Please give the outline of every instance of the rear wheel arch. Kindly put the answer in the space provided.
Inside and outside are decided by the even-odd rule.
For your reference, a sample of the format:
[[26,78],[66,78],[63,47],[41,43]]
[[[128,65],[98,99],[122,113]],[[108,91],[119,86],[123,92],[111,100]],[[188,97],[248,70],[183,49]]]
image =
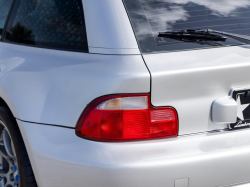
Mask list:
[[[22,139],[25,147],[26,147],[25,150],[27,149],[27,144],[25,136],[25,133],[24,135],[21,129],[23,128],[19,125],[21,124],[17,122],[16,119],[18,119],[19,115],[19,114],[13,103],[8,96],[6,97],[2,97],[1,93],[0,96],[0,110],[2,107],[5,108],[7,113],[9,113],[10,116],[13,120],[14,118],[13,124],[15,120],[15,123],[17,133],[20,133]],[[26,164],[29,163],[30,163],[30,166],[26,166],[24,170],[28,172],[27,175],[27,180],[31,180],[26,182],[30,183],[26,185],[29,185],[33,187],[37,187],[36,182],[32,167],[33,167],[32,164],[29,159],[30,155],[24,160]],[[1,92],[1,87],[0,89],[0,94]]]
[[[31,162],[30,161],[26,146],[20,130],[17,122],[15,118],[11,112],[10,109],[4,106],[0,106],[0,116],[1,124],[4,129],[3,130],[5,133],[5,137],[7,132],[9,138],[3,140],[3,144],[6,151],[1,152],[2,158],[3,156],[7,162],[8,158],[12,158],[8,160],[14,160],[15,162],[8,161],[8,165],[5,164],[6,169],[4,170],[9,172],[1,173],[4,180],[1,181],[1,185],[8,186],[16,186],[17,182],[20,186],[31,187],[37,187],[37,185]],[[2,147],[1,151],[4,148]],[[1,135],[2,137],[2,132]]]
[[[3,100],[3,96],[2,98],[0,94],[0,106],[4,107],[9,110],[14,118],[19,118],[19,115],[15,115],[17,114],[17,110],[16,109],[15,110],[13,106],[15,105],[11,104],[4,99]],[[13,105],[12,108],[11,105],[12,105]]]
[[[11,101],[11,104],[9,100],[9,102],[6,102],[6,100],[2,98],[0,94],[0,107],[3,107],[10,111],[10,115],[11,114],[13,118],[17,119],[18,118],[17,116],[19,116],[19,114],[17,114],[17,111],[13,106],[14,106]],[[21,134],[21,135],[24,140],[22,132],[20,128],[19,123],[16,122],[17,126],[18,129],[17,129]],[[1,89],[0,91],[1,93]],[[17,115],[16,117],[16,113]]]
[[[2,106],[10,110],[11,111],[11,109],[10,108],[6,102],[0,97],[0,106]],[[12,112],[10,113],[12,113],[13,117],[14,116]]]
[[14,117],[18,119],[22,119],[21,118],[18,111],[17,110],[14,104],[14,103],[7,93],[0,87],[0,106],[3,106],[9,109]]

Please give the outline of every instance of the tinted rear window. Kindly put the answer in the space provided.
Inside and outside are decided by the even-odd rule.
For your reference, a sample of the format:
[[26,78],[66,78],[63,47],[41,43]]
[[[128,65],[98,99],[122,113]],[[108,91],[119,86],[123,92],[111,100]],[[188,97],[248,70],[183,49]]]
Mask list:
[[144,53],[167,51],[174,51],[196,49],[223,46],[240,45],[244,43],[229,37],[226,41],[181,41],[174,39],[158,37],[159,32],[174,31],[179,31],[189,29],[210,29],[227,32],[244,35],[250,35],[250,0],[123,0],[131,21],[135,33],[141,50]]
[[51,48],[62,49],[76,50],[87,51],[88,47],[82,7],[81,0],[16,0],[8,25],[5,40],[17,43]]

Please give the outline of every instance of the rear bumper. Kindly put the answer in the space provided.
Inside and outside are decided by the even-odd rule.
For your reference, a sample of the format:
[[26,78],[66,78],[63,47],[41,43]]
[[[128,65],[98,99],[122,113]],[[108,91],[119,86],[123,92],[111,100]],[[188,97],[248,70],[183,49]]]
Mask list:
[[[175,187],[175,180],[188,178],[189,187],[206,187],[223,186],[237,184],[243,182],[250,181],[250,129],[245,130],[216,132],[204,134],[199,134],[166,139],[145,141],[118,143],[107,143],[95,142],[76,137],[74,129],[70,129],[59,127],[42,125],[18,121],[31,161],[32,165],[39,187],[67,187],[71,186],[86,187],[136,187],[140,186],[147,187]],[[185,186],[176,186],[179,187],[187,187]]]

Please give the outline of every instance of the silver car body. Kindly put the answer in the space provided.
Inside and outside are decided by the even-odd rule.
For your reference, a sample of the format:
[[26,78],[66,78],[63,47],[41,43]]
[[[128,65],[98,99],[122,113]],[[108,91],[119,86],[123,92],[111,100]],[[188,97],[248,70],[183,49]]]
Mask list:
[[[231,89],[250,85],[250,49],[247,45],[167,53],[151,54],[141,54],[131,25],[122,0],[83,0],[89,49],[89,53],[72,52],[38,48],[0,42],[0,96],[10,108],[19,125],[32,165],[39,187],[67,187],[71,186],[100,187],[195,187],[230,186],[245,187],[250,179],[250,148],[250,129],[234,131],[226,130],[227,124],[214,124],[211,119],[211,106],[213,101],[221,97],[228,96]],[[75,129],[79,118],[86,105],[96,98],[105,95],[123,93],[151,93],[151,101],[153,106],[172,106],[177,110],[179,118],[179,136],[174,138],[133,142],[109,143],[90,141],[76,136]]]

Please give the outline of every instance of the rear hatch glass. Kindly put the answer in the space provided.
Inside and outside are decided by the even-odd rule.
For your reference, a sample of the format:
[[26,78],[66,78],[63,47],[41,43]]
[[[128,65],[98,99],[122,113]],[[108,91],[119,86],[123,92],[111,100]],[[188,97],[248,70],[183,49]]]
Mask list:
[[188,29],[209,29],[226,32],[243,35],[250,35],[250,0],[192,0],[123,0],[132,24],[140,48],[142,53],[163,52],[186,50],[226,46],[239,45],[245,44],[242,42],[227,36],[227,40],[225,41],[188,40],[182,41],[175,38],[158,37],[159,32],[165,32],[180,31]]

